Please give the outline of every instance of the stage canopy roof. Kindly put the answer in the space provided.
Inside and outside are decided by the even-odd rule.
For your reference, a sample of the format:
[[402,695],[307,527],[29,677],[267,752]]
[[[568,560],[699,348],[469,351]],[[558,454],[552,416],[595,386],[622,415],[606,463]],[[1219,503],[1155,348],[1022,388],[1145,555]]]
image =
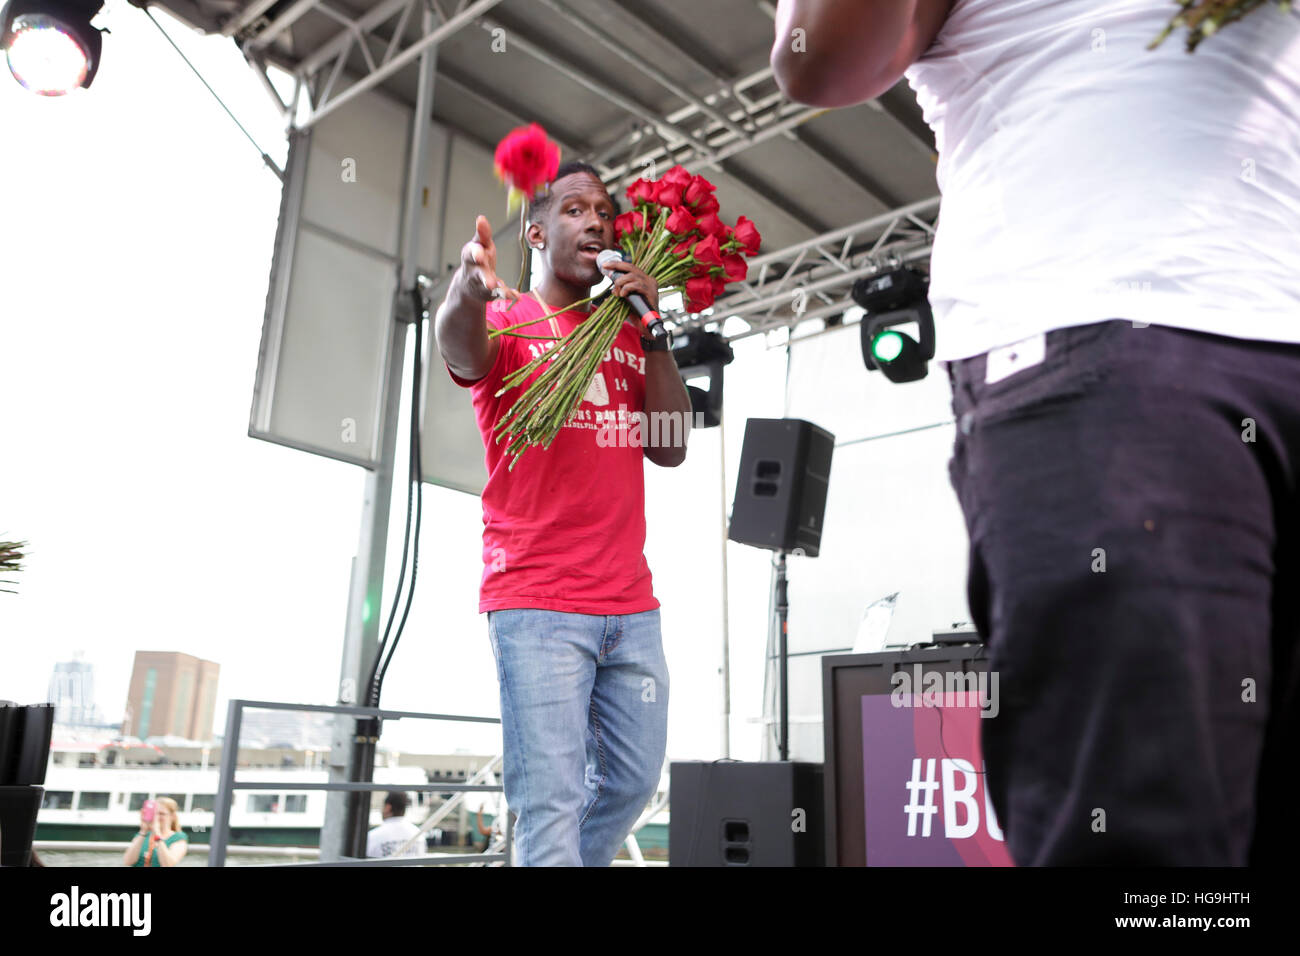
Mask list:
[[159,5],[198,31],[231,37],[263,78],[269,64],[295,75],[308,108],[296,111],[266,83],[289,122],[306,127],[365,90],[375,88],[408,107],[416,102],[418,56],[429,44],[437,47],[432,120],[490,150],[510,128],[536,120],[561,144],[565,158],[581,158],[597,166],[612,190],[677,161],[715,181],[725,214],[743,213],[759,224],[764,236],[763,254],[751,262],[750,282],[718,304],[712,319],[733,314],[745,319],[751,334],[813,318],[832,318],[852,304],[847,292],[854,278],[899,261],[925,265],[938,208],[934,139],[905,80],[872,102],[846,109],[824,110],[794,104],[781,95],[768,64],[776,6],[767,0],[473,0],[156,0]]

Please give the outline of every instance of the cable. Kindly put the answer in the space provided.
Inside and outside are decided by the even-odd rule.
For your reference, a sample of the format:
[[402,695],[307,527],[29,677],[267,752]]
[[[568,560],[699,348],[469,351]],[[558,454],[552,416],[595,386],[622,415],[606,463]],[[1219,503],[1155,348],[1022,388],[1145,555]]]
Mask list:
[[262,149],[180,49],[169,35],[153,17],[146,6],[146,0],[127,0],[132,5],[138,7],[154,24],[177,53],[190,68],[248,139],[259,153],[263,161],[277,176],[283,184],[285,178],[285,174],[268,154]]
[[[409,479],[414,485],[416,503],[415,514],[415,534],[412,552],[412,574],[406,604],[389,652],[379,673],[378,685],[382,685],[382,681],[404,628],[413,600],[418,562],[419,541],[422,507],[422,474],[419,417],[419,396],[422,379],[422,358],[423,326],[425,311],[417,288],[413,293],[416,316],[415,354],[413,361],[413,375],[410,420],[410,458]],[[409,520],[410,497],[408,493],[408,524]]]
[[[392,605],[381,641],[366,684],[368,706],[378,707],[383,679],[404,628],[413,599],[418,562],[419,534],[422,509],[422,471],[420,458],[419,411],[418,403],[422,370],[423,327],[425,311],[418,287],[411,291],[415,313],[416,336],[412,378],[408,478],[408,498],[401,567]],[[405,605],[396,633],[391,634],[399,603],[403,603],[402,589],[405,579],[408,554],[412,564],[412,574],[405,598]],[[415,539],[413,549],[411,539],[411,521],[413,498],[415,503]]]

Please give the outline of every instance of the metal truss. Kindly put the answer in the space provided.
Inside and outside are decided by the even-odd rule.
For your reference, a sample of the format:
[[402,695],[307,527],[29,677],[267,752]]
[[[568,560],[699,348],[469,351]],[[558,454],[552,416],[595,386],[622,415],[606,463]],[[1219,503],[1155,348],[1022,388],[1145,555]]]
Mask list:
[[[287,122],[304,130],[362,92],[371,89],[415,60],[422,51],[472,23],[489,32],[504,27],[486,14],[503,0],[460,0],[453,10],[445,11],[436,0],[383,0],[355,20],[337,11],[324,0],[299,0],[269,22],[264,14],[273,5],[267,0],[258,0],[223,25],[222,32],[233,35]],[[770,66],[733,81],[713,73],[714,92],[699,96],[657,67],[628,52],[625,43],[593,26],[561,0],[537,0],[562,20],[590,37],[602,50],[628,63],[685,102],[684,106],[664,116],[611,87],[609,83],[566,61],[512,28],[509,32],[511,45],[626,112],[631,120],[611,140],[593,144],[571,144],[575,153],[586,156],[609,183],[645,175],[658,164],[691,163],[698,168],[723,169],[723,161],[777,134],[791,136],[795,127],[825,111],[788,102],[775,87]],[[265,71],[267,61],[284,61],[272,45],[292,24],[313,9],[340,22],[339,32],[290,68],[296,79],[294,103],[285,103],[271,85]],[[414,8],[430,2],[439,18],[434,28],[399,50]],[[365,62],[365,73],[344,90],[336,91],[348,60],[355,48]],[[294,121],[298,92],[309,90],[309,107],[304,118]],[[655,35],[664,45],[674,46],[668,38]],[[508,115],[513,112],[506,103],[500,109]]]
[[665,310],[678,329],[698,328],[739,317],[750,329],[727,337],[731,341],[783,328],[791,329],[804,321],[835,316],[855,306],[849,293],[855,280],[907,263],[928,261],[937,222],[940,198],[936,196],[749,260],[749,279],[735,285],[736,291],[717,302],[708,314],[693,315]]
[[[769,65],[739,78],[728,78],[701,62],[712,91],[696,93],[647,58],[628,51],[626,42],[591,22],[565,0],[533,0],[601,50],[601,55],[640,72],[684,104],[666,115],[619,90],[588,65],[571,63],[517,29],[507,28],[487,14],[502,0],[458,0],[453,10],[450,0],[382,0],[356,19],[336,11],[327,0],[297,0],[269,21],[272,0],[257,0],[223,25],[222,31],[238,40],[246,58],[283,117],[287,128],[305,129],[360,94],[375,87],[452,34],[472,24],[486,31],[506,30],[511,47],[598,96],[624,113],[628,119],[614,135],[597,143],[579,143],[556,129],[565,152],[588,159],[614,193],[639,175],[655,178],[673,163],[690,164],[694,170],[720,172],[805,226],[811,234],[823,233],[828,226],[811,211],[727,160],[777,135],[793,141],[846,177],[853,187],[886,209],[899,205],[896,198],[800,126],[826,111],[790,102],[780,93]],[[338,33],[291,64],[275,43],[291,25],[313,9],[339,22]],[[265,71],[269,60],[285,67],[296,76],[293,97],[287,104],[276,91]],[[497,91],[477,87],[467,91],[481,102],[520,123],[519,110]],[[432,21],[417,17],[421,35],[401,48],[415,9],[427,6],[434,15]],[[663,48],[682,49],[674,41],[643,24],[639,32]],[[355,50],[364,64],[362,76],[343,76]],[[457,87],[474,86],[440,72],[439,81]],[[304,89],[308,93],[304,109],[298,108]]]
[[[850,177],[854,186],[886,207],[898,205],[879,184],[847,169],[847,161],[828,152],[820,140],[798,127],[826,111],[792,103],[778,90],[769,65],[734,80],[708,70],[713,91],[699,96],[644,58],[628,52],[625,43],[590,23],[564,0],[534,0],[611,56],[619,59],[683,101],[684,105],[666,115],[639,103],[581,65],[569,63],[527,36],[485,15],[503,0],[460,0],[449,10],[451,0],[382,0],[356,20],[336,11],[324,0],[299,0],[268,21],[272,0],[257,0],[225,24],[222,31],[239,39],[246,58],[285,117],[286,128],[306,129],[353,98],[374,87],[455,32],[472,24],[488,31],[507,29],[511,46],[621,109],[629,118],[615,135],[601,143],[561,144],[593,164],[613,191],[637,176],[657,177],[674,162],[721,171],[818,233],[814,238],[750,260],[750,278],[705,316],[671,315],[679,328],[702,326],[736,315],[751,327],[738,338],[841,313],[854,305],[848,294],[854,280],[902,262],[928,259],[939,197],[899,208],[848,227],[828,231],[811,216],[725,161],[776,135],[788,138]],[[277,37],[313,8],[339,22],[339,32],[289,68],[296,78],[293,100],[286,105],[266,75],[266,61],[285,62],[272,46]],[[366,72],[343,90],[335,92],[354,47],[361,53]],[[399,50],[413,11],[428,6],[434,16],[422,17],[421,35]],[[474,96],[508,116],[518,112],[483,88]],[[298,101],[304,88],[309,94],[305,118],[298,119]],[[680,49],[665,36],[651,31],[653,41]],[[885,113],[878,101],[869,106]]]
[[[355,19],[336,10],[324,0],[299,0],[270,21],[264,16],[275,0],[257,0],[224,24],[221,33],[235,37],[242,51],[285,118],[288,125],[305,130],[347,102],[379,84],[419,58],[424,49],[434,46],[480,17],[503,0],[460,0],[450,14],[444,11],[438,0],[383,0]],[[298,63],[284,64],[284,56],[274,51],[274,42],[299,19],[314,10],[340,23],[339,31]],[[267,60],[279,63],[296,78],[293,100],[287,105],[273,88],[266,73]],[[355,46],[366,63],[366,73],[345,89],[336,93],[334,89]],[[413,12],[427,8],[433,11],[434,18],[422,18],[418,39],[399,50],[398,46]],[[307,116],[296,120],[299,97],[304,88],[309,92]],[[398,19],[388,38],[378,34],[379,28],[394,18]],[[373,41],[384,50],[378,60],[370,45]]]

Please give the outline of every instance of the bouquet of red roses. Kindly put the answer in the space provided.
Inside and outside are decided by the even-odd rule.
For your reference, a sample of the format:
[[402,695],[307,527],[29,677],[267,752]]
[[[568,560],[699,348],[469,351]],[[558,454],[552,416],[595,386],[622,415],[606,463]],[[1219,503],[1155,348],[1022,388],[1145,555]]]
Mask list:
[[[681,291],[687,312],[697,313],[709,308],[729,283],[745,280],[748,271],[745,257],[757,253],[762,239],[753,222],[741,215],[733,226],[721,221],[713,183],[676,165],[655,182],[639,178],[625,192],[633,209],[615,218],[616,239],[630,261],[657,282],[661,292]],[[511,469],[528,446],[548,446],[578,406],[604,356],[632,311],[625,298],[610,295],[580,325],[532,362],[507,376],[498,396],[519,385],[544,363],[548,367],[520,396],[497,424],[498,438],[513,435],[508,451],[514,455]],[[490,331],[490,335],[519,334],[518,329],[549,318],[552,313],[533,321]],[[562,312],[593,300],[588,298],[567,306]]]

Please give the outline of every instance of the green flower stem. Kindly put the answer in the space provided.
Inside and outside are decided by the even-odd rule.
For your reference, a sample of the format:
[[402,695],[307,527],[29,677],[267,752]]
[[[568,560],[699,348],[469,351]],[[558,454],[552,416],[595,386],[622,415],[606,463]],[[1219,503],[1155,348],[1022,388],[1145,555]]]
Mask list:
[[566,368],[554,364],[535,381],[528,391],[539,390],[541,399],[531,399],[527,394],[520,399],[498,426],[514,433],[514,439],[507,450],[517,454],[511,468],[528,445],[538,444],[548,447],[580,402],[605,352],[616,337],[627,314],[626,302],[620,298],[606,301],[580,328],[590,327],[589,335],[584,336],[585,349],[569,350]]
[[[551,349],[505,378],[498,396],[526,381],[538,368],[546,367],[523,391],[495,427],[497,443],[509,435],[507,453],[513,456],[508,468],[512,470],[529,446],[548,448],[579,406],[598,369],[631,312],[625,298],[611,297]],[[677,257],[668,246],[679,239],[666,230],[669,211],[664,209],[637,234],[625,237],[622,245],[631,262],[653,279],[660,289],[681,287],[695,262],[692,256]],[[530,338],[550,338],[524,335],[513,331],[541,319],[494,331],[489,334],[514,334]]]
[[[1226,25],[1242,18],[1264,4],[1267,0],[1176,0],[1179,9],[1159,35],[1146,48],[1152,50],[1159,46],[1175,28],[1187,26],[1186,52],[1194,52],[1200,42]],[[1275,0],[1278,9],[1285,13],[1290,13],[1291,0]]]
[[551,349],[544,352],[526,366],[507,375],[506,382],[521,380],[543,363],[552,360],[558,355],[572,348],[573,344],[582,340],[589,333],[582,331],[590,322],[590,317],[570,334],[557,340],[552,337],[548,338],[559,343]]
[[578,368],[575,374],[570,370],[556,370],[556,384],[544,403],[544,413],[540,418],[539,424],[543,426],[543,434],[553,426],[559,428],[571,413],[574,398],[579,398],[590,383],[590,377],[595,373],[595,364],[600,361],[606,349],[601,347],[604,335],[598,340],[593,338],[589,348],[575,351],[574,365]]
[[[584,322],[568,336],[559,340],[558,344],[552,349],[546,351],[527,365],[522,367],[507,375],[504,381],[506,388],[510,387],[526,378],[537,368],[542,364],[556,358],[565,351],[571,350],[574,345],[582,341],[586,333],[579,335],[579,331],[590,326],[592,318]],[[499,397],[506,389],[504,388],[497,393]]]
[[[556,386],[557,381],[562,384],[566,377],[565,366],[553,364],[525,392],[497,426],[497,430],[510,430],[515,423],[525,419],[530,422],[538,415],[545,412],[545,408],[537,409],[544,405]],[[518,370],[509,377],[507,387],[501,390],[498,395],[524,379],[543,362],[554,360],[562,348],[566,353],[572,351],[574,346],[581,346],[584,340],[596,331],[594,315],[582,324],[581,329],[590,326],[585,336],[579,337],[575,335],[573,340],[548,352],[523,369]]]
[[516,334],[513,330],[538,323],[572,310],[586,303],[593,301],[594,297],[587,297],[562,308],[545,314],[537,318],[506,327],[489,329],[489,338],[504,334]]

